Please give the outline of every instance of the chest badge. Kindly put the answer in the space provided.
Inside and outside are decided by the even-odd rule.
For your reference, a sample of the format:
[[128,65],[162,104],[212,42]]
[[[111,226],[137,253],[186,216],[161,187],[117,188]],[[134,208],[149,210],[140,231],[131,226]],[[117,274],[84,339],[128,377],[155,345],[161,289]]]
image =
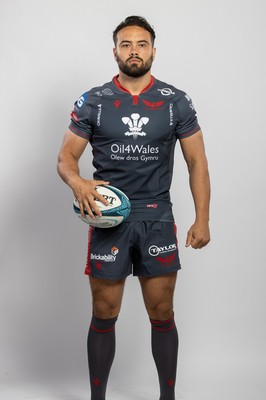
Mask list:
[[142,129],[143,125],[145,125],[149,122],[149,118],[147,117],[142,117],[137,113],[132,113],[130,117],[122,117],[122,122],[126,125],[128,125],[128,131],[124,133],[127,136],[133,136],[133,139],[135,139],[139,136],[146,136],[146,134]]

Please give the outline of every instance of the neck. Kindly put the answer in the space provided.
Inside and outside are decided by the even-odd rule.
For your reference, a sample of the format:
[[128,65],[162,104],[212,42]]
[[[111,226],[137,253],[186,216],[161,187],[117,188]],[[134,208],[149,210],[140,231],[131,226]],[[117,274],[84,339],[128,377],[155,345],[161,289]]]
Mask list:
[[121,86],[122,86],[126,89],[133,95],[139,95],[150,83],[151,79],[151,75],[150,71],[148,72],[144,75],[140,77],[136,78],[130,77],[124,74],[123,72],[119,71],[119,74],[117,78]]

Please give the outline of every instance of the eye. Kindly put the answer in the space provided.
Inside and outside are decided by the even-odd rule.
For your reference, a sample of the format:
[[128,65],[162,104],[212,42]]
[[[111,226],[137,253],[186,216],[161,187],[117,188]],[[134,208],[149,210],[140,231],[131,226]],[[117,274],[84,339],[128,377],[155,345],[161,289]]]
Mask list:
[[127,44],[123,44],[122,46],[123,48],[127,48],[131,45]]

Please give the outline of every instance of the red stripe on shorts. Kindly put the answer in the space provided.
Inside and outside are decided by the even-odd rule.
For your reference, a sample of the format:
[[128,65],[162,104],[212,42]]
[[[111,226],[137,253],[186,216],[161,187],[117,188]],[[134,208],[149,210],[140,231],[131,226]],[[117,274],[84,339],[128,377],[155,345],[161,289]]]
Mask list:
[[90,263],[91,251],[91,244],[93,228],[91,225],[88,232],[88,249],[87,258],[86,267],[84,273],[84,274],[89,275],[91,274],[91,267]]
[[178,235],[177,237],[178,233],[177,225],[174,223],[174,230],[176,237],[176,242],[178,246]]

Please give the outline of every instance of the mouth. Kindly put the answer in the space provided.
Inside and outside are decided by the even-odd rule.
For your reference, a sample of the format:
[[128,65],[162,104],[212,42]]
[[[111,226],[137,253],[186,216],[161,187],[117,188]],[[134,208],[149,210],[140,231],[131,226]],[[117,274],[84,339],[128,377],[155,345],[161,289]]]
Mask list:
[[135,63],[142,62],[142,60],[137,58],[132,58],[128,60],[128,62]]

